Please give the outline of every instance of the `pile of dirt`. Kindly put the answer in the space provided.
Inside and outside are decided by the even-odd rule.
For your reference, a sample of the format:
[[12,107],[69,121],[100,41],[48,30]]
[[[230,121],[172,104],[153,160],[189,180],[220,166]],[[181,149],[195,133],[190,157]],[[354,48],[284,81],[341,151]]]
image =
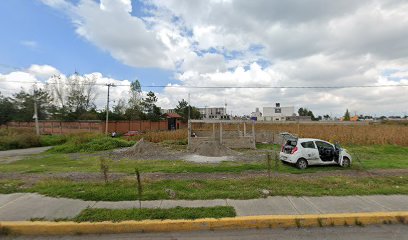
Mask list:
[[232,156],[236,155],[236,152],[225,146],[216,141],[205,141],[191,147],[190,151],[193,153],[204,156],[215,157],[228,156]]
[[115,153],[121,157],[124,157],[132,159],[173,159],[177,158],[176,153],[171,152],[158,144],[146,141],[142,138],[136,144],[129,148],[123,150]]

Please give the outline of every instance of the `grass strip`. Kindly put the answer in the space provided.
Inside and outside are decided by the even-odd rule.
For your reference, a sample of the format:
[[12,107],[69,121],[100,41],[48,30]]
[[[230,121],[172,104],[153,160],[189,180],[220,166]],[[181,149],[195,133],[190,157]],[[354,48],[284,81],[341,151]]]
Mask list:
[[153,208],[155,209],[145,208],[139,209],[135,208],[131,209],[99,209],[89,208],[84,210],[77,216],[71,220],[78,222],[95,222],[108,221],[117,222],[129,220],[134,220],[138,221],[150,219],[151,220],[156,219],[160,220],[171,219],[188,219],[211,218],[236,217],[236,214],[234,208],[229,206],[219,206],[215,207],[204,207],[192,208],[180,207],[165,209]]
[[[269,190],[271,195],[280,196],[335,196],[358,195],[391,194],[408,194],[408,177],[404,176],[398,176],[394,177],[378,177],[374,178],[366,177],[338,177],[306,178],[280,177],[272,178],[271,181],[264,177],[244,179],[202,180],[171,180],[149,181],[142,181],[143,187],[143,191],[142,200],[149,200],[170,199],[170,196],[166,193],[166,189],[172,189],[175,193],[175,199],[187,199],[191,200],[200,199],[249,199],[261,197],[260,190],[265,189]],[[54,197],[63,197],[95,201],[108,201],[137,200],[136,181],[132,180],[128,180],[114,181],[107,184],[103,182],[84,182],[61,180],[48,180],[39,183],[24,191],[35,192]]]

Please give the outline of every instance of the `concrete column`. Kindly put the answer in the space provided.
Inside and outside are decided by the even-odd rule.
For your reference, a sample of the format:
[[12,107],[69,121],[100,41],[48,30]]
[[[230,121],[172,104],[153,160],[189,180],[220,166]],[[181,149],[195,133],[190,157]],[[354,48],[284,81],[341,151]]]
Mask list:
[[212,135],[215,141],[216,137],[215,128],[215,123],[212,124],[213,130],[213,134]]
[[243,134],[244,138],[246,135],[246,122],[244,122],[244,127],[243,132],[244,130]]
[[220,122],[220,144],[222,144],[223,138],[223,131],[222,122]]
[[188,148],[190,148],[191,140],[191,129],[192,131],[191,126],[192,128],[191,124],[190,119],[188,122]]

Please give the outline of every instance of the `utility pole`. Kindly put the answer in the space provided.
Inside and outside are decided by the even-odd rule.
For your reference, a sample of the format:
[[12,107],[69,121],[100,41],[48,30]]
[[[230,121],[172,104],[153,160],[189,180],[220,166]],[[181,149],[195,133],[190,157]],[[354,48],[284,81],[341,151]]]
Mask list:
[[110,87],[114,87],[115,85],[111,83],[105,85],[108,87],[107,99],[106,112],[106,117],[105,130],[105,134],[108,135],[108,131],[109,115],[109,103],[110,91]]
[[190,120],[190,113],[191,115],[190,110],[191,112],[190,107],[191,109],[190,100],[190,92],[188,95],[188,120]]
[[38,117],[37,102],[36,89],[37,89],[35,84],[34,87],[33,95],[34,105],[34,115],[33,117],[35,120],[36,135],[38,136],[40,135],[39,126]]

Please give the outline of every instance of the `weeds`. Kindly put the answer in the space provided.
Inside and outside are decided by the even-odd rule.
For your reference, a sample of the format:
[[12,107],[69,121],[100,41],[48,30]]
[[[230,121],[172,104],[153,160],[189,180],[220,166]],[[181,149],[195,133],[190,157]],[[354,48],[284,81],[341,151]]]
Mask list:
[[363,223],[356,218],[355,221],[355,225],[358,226],[362,227],[365,225]]
[[134,220],[138,221],[148,219],[158,219],[162,220],[167,219],[189,219],[208,218],[212,218],[235,217],[236,215],[234,208],[229,206],[220,206],[216,207],[207,207],[191,208],[179,207],[168,209],[159,209],[161,208],[151,209],[147,208],[141,209],[91,209],[91,208],[83,210],[80,214],[72,220],[79,222],[89,221],[94,222],[107,221],[111,221],[116,222],[128,220]]
[[109,178],[108,174],[109,170],[109,165],[106,159],[104,158],[100,158],[100,169],[104,179],[106,185],[109,181],[108,177]]
[[56,135],[47,135],[37,136],[33,130],[31,129],[7,128],[9,129],[2,128],[0,131],[0,151],[3,150],[17,149],[35,147],[48,146],[52,146],[61,144],[65,142],[67,138],[66,136]]
[[271,181],[271,168],[272,168],[270,152],[267,152],[267,164],[268,178],[270,184]]
[[101,134],[92,134],[88,133],[86,134],[82,134],[75,136],[71,138],[65,143],[61,145],[55,147],[49,150],[49,152],[58,153],[63,153],[84,152],[91,152],[107,150],[123,147],[129,147],[135,144],[135,142],[117,138],[113,138],[107,137]]
[[137,189],[139,204],[139,209],[141,209],[142,205],[142,192],[143,192],[141,180],[140,173],[138,169],[136,168],[135,167],[135,172],[137,183]]
[[323,220],[320,218],[317,219],[319,227],[323,227]]

